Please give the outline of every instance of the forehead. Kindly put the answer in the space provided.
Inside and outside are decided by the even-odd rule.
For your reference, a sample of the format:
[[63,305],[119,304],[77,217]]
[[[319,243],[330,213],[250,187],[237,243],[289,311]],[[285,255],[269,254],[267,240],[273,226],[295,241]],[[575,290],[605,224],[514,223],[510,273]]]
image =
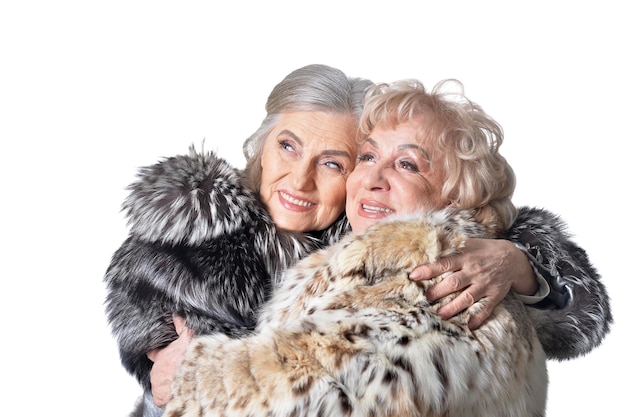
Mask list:
[[318,111],[300,111],[284,113],[280,118],[274,130],[275,133],[279,134],[284,131],[288,131],[296,138],[306,144],[312,143],[327,146],[346,148],[352,149],[356,147],[356,137],[357,123],[355,118],[349,114],[341,114]]
[[[390,124],[385,124],[374,127],[369,137],[378,143],[378,146],[386,146],[402,149],[420,148],[421,149],[432,149],[433,144],[431,130],[423,117],[419,116],[406,121]],[[365,142],[368,142],[366,137]]]

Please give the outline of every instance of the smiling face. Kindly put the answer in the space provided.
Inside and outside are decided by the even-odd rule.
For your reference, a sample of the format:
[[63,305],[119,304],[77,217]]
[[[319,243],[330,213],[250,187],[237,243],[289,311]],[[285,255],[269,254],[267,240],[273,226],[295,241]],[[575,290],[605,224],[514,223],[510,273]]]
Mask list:
[[421,128],[421,118],[415,117],[409,121],[401,123],[393,128],[375,128],[361,147],[356,165],[347,182],[347,193],[346,212],[353,230],[358,232],[392,214],[406,214],[425,209],[440,209],[449,204],[440,197],[445,178],[442,160]]
[[356,157],[356,120],[350,115],[339,115],[318,111],[301,111],[283,114],[277,125],[269,134],[265,142],[261,160],[262,170],[260,192],[262,200],[266,205],[272,218],[278,227],[288,230],[299,231],[311,231],[324,229],[334,222],[345,208],[346,188],[347,175],[352,171]]

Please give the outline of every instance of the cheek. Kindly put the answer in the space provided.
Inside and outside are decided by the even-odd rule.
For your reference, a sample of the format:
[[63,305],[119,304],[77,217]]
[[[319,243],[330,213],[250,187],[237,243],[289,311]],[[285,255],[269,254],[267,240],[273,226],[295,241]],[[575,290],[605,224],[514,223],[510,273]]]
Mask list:
[[346,197],[346,183],[344,179],[330,182],[323,187],[319,187],[320,198],[324,206],[337,215],[343,211],[345,207]]
[[264,164],[262,159],[263,168],[261,172],[260,187],[259,191],[261,196],[262,201],[267,204],[272,192],[271,188],[272,180],[274,174],[272,164]]
[[349,176],[346,182],[346,189],[347,201],[348,201],[354,198],[359,187],[360,182],[361,184],[359,177],[358,179],[358,174],[353,171]]
[[271,195],[271,193],[268,186],[262,180],[260,186],[260,193],[261,201],[267,206],[269,206],[269,202]]
[[278,154],[265,149],[264,150],[261,159],[261,166],[260,193],[263,201],[267,204],[266,198],[268,200],[273,191],[272,186],[279,181],[285,170],[287,172],[290,170],[285,165]]
[[346,207],[354,206],[361,195],[365,192],[364,181],[364,176],[359,172],[355,171],[350,174],[346,183]]
[[441,208],[439,202],[438,194],[434,193],[434,190],[430,187],[406,187],[400,188],[404,190],[400,195],[395,207],[400,214],[409,214],[418,211],[437,209]]

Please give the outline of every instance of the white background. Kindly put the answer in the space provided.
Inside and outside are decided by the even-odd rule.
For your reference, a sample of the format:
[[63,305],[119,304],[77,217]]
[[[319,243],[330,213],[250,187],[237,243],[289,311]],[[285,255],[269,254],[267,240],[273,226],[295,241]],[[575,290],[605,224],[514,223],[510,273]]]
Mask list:
[[615,324],[602,346],[583,358],[550,365],[548,416],[614,415],[622,407],[625,364],[622,355],[625,331],[624,278],[617,269],[624,257],[623,197],[625,121],[624,15],[618,1],[469,2],[401,1],[358,2],[324,1],[307,2],[243,1],[226,2],[42,1],[3,2],[0,9],[0,184],[2,229],[0,312],[5,323],[1,341],[2,415],[124,416],[141,391],[119,364],[116,348],[104,318],[102,277],[112,254],[128,233],[119,207],[138,167],[187,150],[191,143],[213,149],[242,167],[241,145],[263,120],[265,101],[272,87],[293,69],[311,63],[324,63],[378,82],[410,77],[421,79],[429,88],[442,78],[457,78],[465,84],[467,94],[503,125],[506,140],[502,150],[518,174],[515,204],[543,206],[561,215],[600,273],[612,299]]

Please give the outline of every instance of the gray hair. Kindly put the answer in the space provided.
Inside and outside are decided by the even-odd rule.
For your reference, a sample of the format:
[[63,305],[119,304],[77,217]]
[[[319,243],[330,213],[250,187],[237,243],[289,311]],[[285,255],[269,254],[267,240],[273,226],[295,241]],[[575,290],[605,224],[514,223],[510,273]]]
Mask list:
[[278,84],[274,88],[268,98],[265,106],[267,114],[260,127],[244,142],[243,151],[247,161],[246,168],[246,174],[252,190],[259,191],[262,171],[261,164],[261,157],[264,144],[270,132],[277,124],[283,114],[288,112],[305,111],[322,111],[341,115],[350,114],[354,116],[357,123],[362,113],[365,91],[374,83],[365,79],[349,77],[339,70],[330,66],[315,64],[300,68],[290,73]]
[[486,223],[495,219],[501,232],[511,226],[518,214],[511,200],[516,184],[516,178],[512,168],[499,152],[503,139],[503,131],[500,125],[473,102],[464,95],[463,85],[458,80],[445,80],[437,83],[430,93],[426,92],[422,82],[412,79],[386,84],[382,83],[369,90],[365,100],[365,107],[359,128],[362,134],[369,135],[376,126],[391,128],[418,115],[424,116],[426,136],[433,139],[433,145],[443,156],[446,173],[441,196],[457,209],[477,209],[477,220]]

